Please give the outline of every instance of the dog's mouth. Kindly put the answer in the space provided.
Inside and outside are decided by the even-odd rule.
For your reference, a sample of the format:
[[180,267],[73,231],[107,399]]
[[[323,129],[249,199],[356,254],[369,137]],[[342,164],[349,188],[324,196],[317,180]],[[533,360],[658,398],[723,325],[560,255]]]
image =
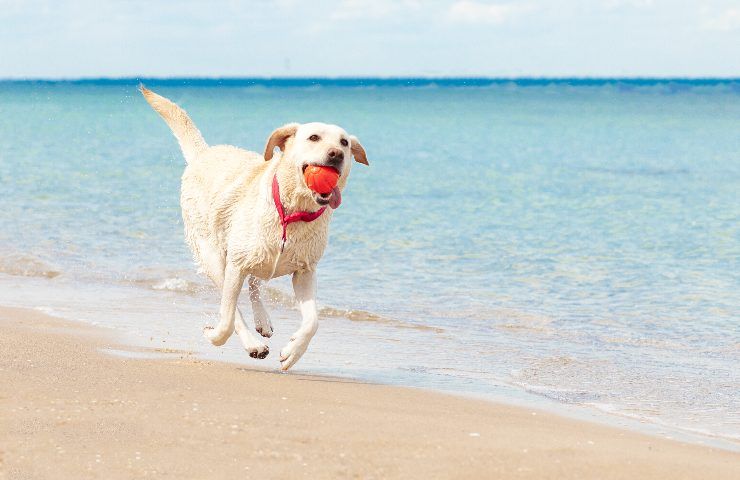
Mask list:
[[[312,192],[314,199],[318,205],[323,206],[329,205],[333,210],[340,206],[342,199],[341,192],[338,186],[335,186],[330,193],[322,193]],[[329,165],[319,165],[333,169],[341,176],[341,172],[336,168]],[[302,171],[304,175],[307,167],[315,164],[307,164],[303,164]]]
[[330,192],[325,194],[321,194],[313,192],[314,199],[316,203],[322,206],[328,205],[333,209],[337,209],[340,205],[342,200],[341,197],[341,193],[338,187],[336,187]]

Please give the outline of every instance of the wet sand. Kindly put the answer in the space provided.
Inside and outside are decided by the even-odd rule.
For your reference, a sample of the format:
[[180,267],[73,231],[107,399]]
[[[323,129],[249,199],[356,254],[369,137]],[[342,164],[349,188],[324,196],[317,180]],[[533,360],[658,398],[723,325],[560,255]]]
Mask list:
[[198,360],[184,352],[169,353],[165,359],[133,359],[100,353],[106,348],[126,349],[104,330],[60,320],[29,310],[0,308],[0,479],[108,479],[154,477],[187,478],[574,478],[625,479],[740,478],[740,453],[681,443],[530,410],[412,389],[365,384],[338,379],[249,370],[243,366]]

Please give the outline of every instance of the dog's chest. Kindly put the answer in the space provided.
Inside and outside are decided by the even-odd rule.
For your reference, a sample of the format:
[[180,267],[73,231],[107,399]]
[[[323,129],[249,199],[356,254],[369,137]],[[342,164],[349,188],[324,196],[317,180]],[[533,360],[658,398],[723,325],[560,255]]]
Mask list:
[[[277,277],[291,274],[297,271],[303,271],[315,269],[319,259],[312,256],[307,256],[305,251],[303,249],[295,248],[291,249],[287,245],[285,249],[279,257],[273,276]],[[269,275],[271,271],[266,274]]]
[[243,243],[239,241],[232,243],[231,254],[232,259],[246,271],[258,277],[265,279],[273,278],[293,273],[297,271],[315,270],[324,252],[328,237],[328,217],[311,223],[296,223],[288,225],[285,245],[281,254],[282,236],[282,229],[279,223],[266,225],[262,228],[244,237],[236,236],[245,240],[251,236],[253,240]]

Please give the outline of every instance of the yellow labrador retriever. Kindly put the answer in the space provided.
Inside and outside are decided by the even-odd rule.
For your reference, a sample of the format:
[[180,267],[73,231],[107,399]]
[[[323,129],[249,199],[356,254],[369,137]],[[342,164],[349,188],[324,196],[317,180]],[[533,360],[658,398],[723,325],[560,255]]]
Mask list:
[[[169,100],[141,86],[140,90],[147,101],[169,126],[177,139],[187,163],[182,179],[181,206],[187,241],[199,266],[222,292],[218,324],[205,329],[204,334],[215,346],[223,345],[235,330],[250,357],[266,358],[270,348],[250,332],[237,306],[237,300],[246,278],[257,332],[269,338],[273,331],[269,316],[260,298],[261,281],[291,273],[295,295],[302,315],[301,325],[280,353],[281,368],[286,371],[302,357],[318,327],[315,270],[327,244],[329,223],[334,209],[341,203],[341,192],[346,185],[351,168],[351,155],[358,163],[368,164],[365,152],[358,140],[337,126],[320,123],[288,124],[273,131],[267,143],[264,156],[229,145],[208,146],[202,136],[185,111]],[[337,187],[328,194],[315,194],[305,184],[303,172],[308,165],[330,166],[340,174]],[[273,158],[275,146],[282,151],[278,158]]]

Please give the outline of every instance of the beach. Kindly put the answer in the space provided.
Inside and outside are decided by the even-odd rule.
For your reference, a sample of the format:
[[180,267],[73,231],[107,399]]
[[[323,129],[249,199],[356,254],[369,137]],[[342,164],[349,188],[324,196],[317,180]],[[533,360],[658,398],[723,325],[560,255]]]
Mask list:
[[0,479],[256,478],[740,479],[740,55],[740,6],[726,0],[681,2],[504,0],[262,2],[121,2],[78,0],[71,2],[4,2],[0,81],[0,428]]
[[[0,308],[0,385],[0,479],[49,478],[221,478],[237,475],[241,478],[652,478],[740,478],[740,453],[677,442],[562,417],[544,412],[410,388],[376,385],[334,378],[253,370],[242,365],[201,360],[186,351],[132,347],[120,343],[110,331],[81,323],[62,320],[28,309]],[[130,352],[113,356],[105,351]]]

